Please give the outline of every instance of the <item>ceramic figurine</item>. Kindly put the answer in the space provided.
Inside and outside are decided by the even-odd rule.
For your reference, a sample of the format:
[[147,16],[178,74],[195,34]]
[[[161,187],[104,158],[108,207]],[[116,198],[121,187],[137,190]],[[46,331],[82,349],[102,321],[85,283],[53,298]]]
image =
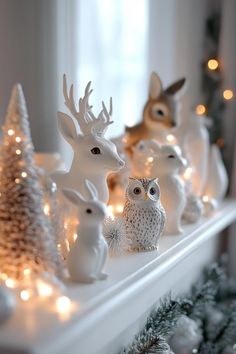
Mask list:
[[64,113],[58,112],[59,128],[66,141],[71,145],[74,153],[72,164],[68,172],[60,172],[54,173],[52,177],[60,190],[64,188],[68,188],[76,190],[85,198],[88,196],[84,180],[88,179],[95,185],[98,192],[98,198],[107,204],[109,193],[106,180],[108,175],[111,171],[118,171],[124,166],[124,162],[119,156],[115,145],[110,140],[105,138],[105,133],[109,125],[113,123],[111,120],[112,112],[112,102],[110,99],[110,109],[108,113],[104,103],[102,104],[103,108],[98,117],[94,115],[88,101],[92,90],[90,90],[90,83],[86,86],[84,97],[79,99],[79,110],[76,108],[73,96],[73,84],[68,95],[66,77],[64,74],[63,88],[65,103],[74,119],[81,132],[77,133],[77,128],[72,117]]
[[207,180],[208,166],[208,160],[210,144],[209,139],[209,134],[205,125],[205,121],[204,117],[200,117],[193,114],[189,117],[188,126],[185,135],[184,146],[184,150],[189,161],[190,165],[192,169],[191,179],[192,187],[192,193],[197,196],[202,196],[205,185]]
[[157,179],[152,179],[144,178],[142,179],[130,178],[126,193],[126,200],[123,212],[123,227],[125,235],[130,241],[130,248],[135,251],[148,251],[157,249],[159,238],[163,231],[165,223],[165,211],[160,201],[160,190]]
[[182,157],[180,148],[178,146],[170,145],[159,146],[159,151],[157,156],[154,161],[152,175],[157,176],[159,180],[159,184],[162,192],[161,201],[166,212],[166,219],[165,234],[177,234],[182,233],[181,221],[182,215],[185,209],[186,203],[186,199],[185,186],[183,181],[180,176],[182,174],[182,170],[186,167],[186,160]]
[[153,166],[153,162],[156,154],[156,150],[159,146],[157,142],[153,140],[140,140],[136,145],[132,147],[132,154],[130,158],[130,165],[131,175],[134,177],[138,178],[147,177],[151,177],[151,173]]
[[210,199],[214,198],[218,202],[222,200],[224,197],[226,193],[228,186],[228,176],[222,158],[221,153],[218,146],[216,145],[212,145],[210,149],[209,155],[208,174],[207,182],[203,194],[207,196]]
[[76,191],[68,189],[64,189],[63,192],[67,199],[76,206],[79,223],[77,227],[77,234],[78,236],[73,246],[72,245],[68,255],[67,262],[70,276],[73,281],[78,282],[90,283],[96,280],[102,280],[107,278],[107,274],[103,272],[104,265],[107,257],[108,248],[107,243],[103,235],[103,222],[106,216],[106,205],[98,200],[98,194],[94,185],[86,179],[85,183],[87,190],[87,192],[90,197],[86,199]]
[[177,81],[167,88],[163,90],[161,79],[154,71],[151,75],[148,100],[145,105],[143,113],[143,118],[142,122],[132,127],[126,127],[126,146],[128,150],[139,141],[144,140],[156,139],[159,143],[167,143],[166,137],[175,127],[179,125],[179,110],[180,104],[178,97],[185,85],[185,79],[183,78]]

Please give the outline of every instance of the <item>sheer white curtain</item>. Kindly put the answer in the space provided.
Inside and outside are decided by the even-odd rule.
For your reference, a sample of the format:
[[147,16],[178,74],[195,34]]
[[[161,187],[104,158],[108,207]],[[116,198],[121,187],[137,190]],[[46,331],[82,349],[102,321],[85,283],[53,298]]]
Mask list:
[[147,63],[147,55],[149,2],[146,0],[121,0],[117,1],[103,0],[80,0],[79,4],[78,31],[78,64],[76,72],[76,78],[79,85],[79,92],[82,93],[87,82],[91,79],[94,92],[91,100],[94,104],[94,109],[98,112],[101,107],[101,101],[109,102],[109,97],[113,96],[114,115],[114,123],[109,129],[109,135],[116,136],[123,132],[124,124],[132,125],[140,118],[144,101],[146,97]]

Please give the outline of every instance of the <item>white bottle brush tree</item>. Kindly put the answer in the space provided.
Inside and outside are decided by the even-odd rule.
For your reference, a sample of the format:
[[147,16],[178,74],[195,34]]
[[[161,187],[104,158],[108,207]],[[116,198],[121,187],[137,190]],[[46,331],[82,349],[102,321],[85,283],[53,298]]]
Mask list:
[[13,279],[19,279],[23,278],[25,268],[30,270],[32,275],[41,273],[46,271],[55,274],[59,274],[61,270],[55,239],[50,233],[48,218],[45,214],[43,208],[43,191],[40,185],[39,179],[34,161],[34,150],[31,139],[26,104],[21,86],[18,83],[13,89],[8,109],[5,123],[3,127],[3,138],[1,146],[0,163],[1,172],[0,177],[0,272]]

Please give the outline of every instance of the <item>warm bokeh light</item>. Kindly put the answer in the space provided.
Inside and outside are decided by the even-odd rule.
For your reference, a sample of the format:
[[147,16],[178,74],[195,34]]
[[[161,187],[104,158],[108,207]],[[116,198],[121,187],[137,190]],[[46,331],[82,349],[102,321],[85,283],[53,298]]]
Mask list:
[[71,309],[71,301],[68,297],[64,296],[60,296],[62,297],[58,297],[56,301],[56,306],[58,313],[64,315],[62,314],[67,314]]
[[10,136],[14,135],[14,130],[13,129],[9,129],[8,132],[9,137]]
[[31,272],[31,269],[29,268],[25,268],[23,271],[24,276],[29,276]]
[[223,91],[223,95],[224,99],[229,100],[233,98],[233,91],[229,89]]
[[15,139],[17,143],[18,141],[18,143],[21,142],[21,139],[18,135]]
[[208,202],[209,201],[209,197],[205,195],[204,197],[203,195],[203,199],[202,197],[203,202]]
[[170,134],[168,134],[166,138],[169,143],[173,143],[175,140],[175,139],[174,135]]
[[198,104],[200,105],[197,105],[195,110],[197,115],[202,115],[206,113],[206,107],[202,104]]
[[24,170],[21,174],[22,177],[25,178],[27,177],[27,174]]
[[50,209],[49,204],[45,204],[44,207],[44,214],[48,216],[49,216],[50,212]]
[[74,233],[73,238],[74,242],[75,242],[78,236],[76,233]]
[[192,168],[190,167],[186,168],[186,169],[184,173],[184,177],[187,181],[191,176],[192,172]]
[[38,292],[41,297],[49,297],[53,294],[53,290],[52,286],[51,286],[48,284],[40,280],[38,280],[37,284]]
[[16,154],[19,155],[21,154],[21,150],[20,149],[16,149]]
[[122,213],[123,211],[123,205],[119,204],[116,206],[116,210],[118,213]]
[[28,301],[30,298],[30,294],[28,290],[22,290],[20,293],[20,298],[24,301]]
[[154,158],[152,157],[148,157],[147,161],[150,163],[153,162]]
[[107,210],[108,217],[110,217],[113,221],[114,217],[114,207],[112,205],[108,205]]
[[16,178],[15,181],[16,184],[19,184],[20,183],[20,179],[18,178]]
[[209,59],[207,64],[209,69],[212,70],[216,70],[218,68],[219,64],[219,62],[215,59]]
[[7,279],[6,279],[5,283],[8,288],[14,288],[16,284],[15,280],[14,280],[10,278],[9,278]]

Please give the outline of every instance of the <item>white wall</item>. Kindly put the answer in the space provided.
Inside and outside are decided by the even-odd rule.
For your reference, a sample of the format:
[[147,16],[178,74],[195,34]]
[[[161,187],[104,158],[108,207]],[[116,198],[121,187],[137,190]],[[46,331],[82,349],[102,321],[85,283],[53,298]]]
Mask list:
[[149,71],[154,70],[158,72],[163,80],[165,86],[184,76],[188,79],[188,88],[187,93],[184,99],[185,105],[184,117],[188,117],[188,107],[196,104],[200,98],[200,65],[203,48],[204,24],[207,13],[207,0],[168,0],[162,1],[150,0],[150,26],[149,49]]

